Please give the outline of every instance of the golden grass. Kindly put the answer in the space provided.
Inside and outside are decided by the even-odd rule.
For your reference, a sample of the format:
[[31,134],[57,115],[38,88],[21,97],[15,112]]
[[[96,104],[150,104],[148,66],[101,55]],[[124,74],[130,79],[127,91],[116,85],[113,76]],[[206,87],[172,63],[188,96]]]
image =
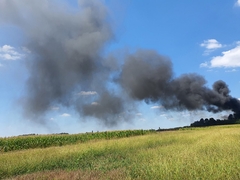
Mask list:
[[[52,147],[44,149],[38,149],[26,150],[14,152],[0,153],[0,175],[5,178],[10,177],[15,177],[19,179],[62,179],[93,179],[95,178],[100,179],[157,179],[231,179],[240,179],[240,125],[231,126],[220,126],[205,128],[194,128],[191,130],[184,130],[164,132],[149,135],[119,139],[109,140],[102,140],[80,144],[57,147]],[[27,174],[22,176],[16,175]]]

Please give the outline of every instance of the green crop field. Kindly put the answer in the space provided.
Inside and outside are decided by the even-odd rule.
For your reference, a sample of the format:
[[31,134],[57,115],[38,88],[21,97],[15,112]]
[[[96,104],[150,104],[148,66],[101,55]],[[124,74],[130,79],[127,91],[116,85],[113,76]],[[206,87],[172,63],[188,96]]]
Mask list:
[[6,152],[10,151],[27,149],[36,148],[44,148],[52,146],[61,146],[69,144],[81,143],[86,142],[91,140],[104,139],[109,139],[127,137],[152,133],[156,132],[152,130],[127,130],[125,131],[116,131],[96,132],[97,133],[90,132],[83,134],[67,135],[69,134],[62,134],[35,136],[23,136],[7,138],[0,138],[0,152]]
[[[227,126],[216,126],[201,128],[190,128],[173,131],[167,131],[154,133],[150,131],[141,131],[142,133],[133,135],[109,137],[87,139],[87,141],[79,141],[70,142],[66,140],[62,143],[58,144],[61,140],[57,143],[50,143],[46,146],[22,146],[21,142],[16,145],[20,148],[9,148],[6,142],[11,139],[5,138],[1,139],[0,164],[0,177],[3,179],[98,179],[147,179],[151,180],[168,179],[214,179],[219,180],[234,179],[232,180],[240,179],[240,125],[229,125]],[[31,141],[39,141],[39,137],[45,138],[50,136],[33,136],[29,137],[15,137],[15,139],[33,138]],[[66,136],[70,137],[73,135],[55,135],[55,137]]]

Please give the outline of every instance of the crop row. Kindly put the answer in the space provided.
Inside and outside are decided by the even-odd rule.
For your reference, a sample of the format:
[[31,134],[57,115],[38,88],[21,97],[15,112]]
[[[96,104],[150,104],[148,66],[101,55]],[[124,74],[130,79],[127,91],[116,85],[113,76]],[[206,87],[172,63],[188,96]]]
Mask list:
[[123,131],[111,131],[90,133],[80,134],[76,134],[70,135],[66,134],[58,135],[46,135],[26,136],[22,136],[6,138],[0,138],[0,152],[6,152],[11,151],[28,149],[35,148],[44,148],[52,146],[60,146],[70,144],[78,143],[82,143],[90,140],[99,139],[105,139],[120,138],[147,134],[155,132],[156,131],[150,130],[127,130]]

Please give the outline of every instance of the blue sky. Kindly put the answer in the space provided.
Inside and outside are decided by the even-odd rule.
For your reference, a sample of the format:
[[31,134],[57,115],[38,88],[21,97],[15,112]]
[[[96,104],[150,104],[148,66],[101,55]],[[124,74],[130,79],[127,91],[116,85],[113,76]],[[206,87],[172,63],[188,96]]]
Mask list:
[[[222,80],[227,83],[233,97],[240,98],[240,94],[239,90],[240,84],[240,38],[239,34],[240,30],[240,1],[232,0],[225,0],[221,1],[213,0],[206,0],[197,2],[188,0],[183,1],[143,0],[139,1],[135,0],[104,0],[104,5],[108,11],[108,24],[111,26],[114,37],[103,49],[103,56],[110,54],[118,55],[124,52],[132,53],[139,49],[150,49],[170,58],[173,65],[174,76],[177,77],[186,73],[196,73],[203,76],[207,81],[207,86],[211,88],[212,84],[218,80]],[[9,23],[8,18],[11,14],[6,14],[0,20],[0,134],[1,137],[32,133],[37,133],[41,134],[62,132],[75,133],[90,131],[100,131],[118,129],[138,129],[165,128],[188,125],[193,121],[198,120],[202,117],[221,117],[230,112],[225,112],[214,114],[203,111],[179,111],[165,110],[159,103],[154,103],[146,104],[143,100],[133,104],[137,107],[134,111],[130,121],[123,121],[119,125],[110,127],[104,125],[94,118],[79,116],[72,108],[59,104],[51,107],[46,113],[45,118],[49,119],[49,124],[40,124],[30,120],[23,116],[21,104],[26,92],[26,82],[31,75],[25,62],[30,59],[34,59],[34,54],[25,45],[28,40],[28,35],[24,33],[20,27],[15,24]],[[69,5],[68,10],[74,9],[71,13],[79,10],[77,1],[72,0],[70,1],[62,1]],[[89,91],[83,91],[79,92],[79,96],[92,96],[96,95],[96,89]],[[0,10],[6,6],[6,0],[0,0]],[[59,3],[59,1],[51,1],[54,3]]]

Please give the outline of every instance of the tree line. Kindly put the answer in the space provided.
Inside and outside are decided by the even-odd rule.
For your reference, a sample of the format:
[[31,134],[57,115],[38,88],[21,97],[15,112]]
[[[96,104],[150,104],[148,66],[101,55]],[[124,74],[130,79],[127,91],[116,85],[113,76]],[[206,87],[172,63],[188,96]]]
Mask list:
[[202,118],[198,121],[193,122],[190,126],[193,127],[202,127],[206,126],[221,125],[233,124],[240,123],[240,113],[238,114],[230,114],[227,119],[223,119],[223,120],[211,118],[207,119],[209,118],[204,119]]

